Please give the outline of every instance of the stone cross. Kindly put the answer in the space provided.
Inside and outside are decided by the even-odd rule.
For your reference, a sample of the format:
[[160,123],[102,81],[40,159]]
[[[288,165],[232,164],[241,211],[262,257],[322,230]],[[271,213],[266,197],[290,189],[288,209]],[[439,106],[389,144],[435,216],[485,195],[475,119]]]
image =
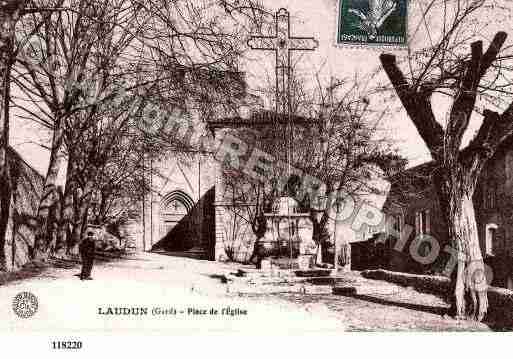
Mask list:
[[301,51],[314,50],[318,45],[318,41],[312,37],[292,37],[290,34],[290,14],[286,9],[282,8],[275,13],[275,20],[276,32],[274,36],[252,36],[248,41],[248,46],[253,49],[275,51],[276,55],[276,112],[284,114],[290,114],[290,103],[289,98],[290,92],[291,60],[291,51]]

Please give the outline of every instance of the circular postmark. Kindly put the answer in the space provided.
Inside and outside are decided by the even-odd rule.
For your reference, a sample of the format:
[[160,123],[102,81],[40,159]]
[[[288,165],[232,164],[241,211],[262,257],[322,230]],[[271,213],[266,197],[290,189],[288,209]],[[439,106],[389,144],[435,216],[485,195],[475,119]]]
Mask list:
[[29,292],[20,292],[14,297],[12,305],[13,310],[16,315],[21,318],[28,318],[33,316],[37,312],[38,308],[38,299],[33,293]]

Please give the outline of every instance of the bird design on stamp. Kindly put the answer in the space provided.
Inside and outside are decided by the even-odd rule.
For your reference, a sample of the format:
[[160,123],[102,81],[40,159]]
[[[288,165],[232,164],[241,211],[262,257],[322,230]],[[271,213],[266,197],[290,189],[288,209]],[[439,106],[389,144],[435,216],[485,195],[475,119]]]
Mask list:
[[371,40],[375,40],[377,36],[377,32],[386,20],[397,7],[397,2],[394,0],[369,0],[369,11],[365,14],[359,9],[352,8],[347,11],[359,18],[358,28],[366,32]]

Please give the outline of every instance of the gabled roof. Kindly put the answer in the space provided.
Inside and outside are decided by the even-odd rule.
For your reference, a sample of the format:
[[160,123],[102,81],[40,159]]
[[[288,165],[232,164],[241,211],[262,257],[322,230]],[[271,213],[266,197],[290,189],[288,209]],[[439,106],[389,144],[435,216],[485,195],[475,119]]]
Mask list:
[[[387,201],[388,204],[395,202],[408,202],[420,194],[434,188],[432,174],[436,167],[436,164],[433,160],[428,162],[424,163],[399,172],[388,178],[391,184],[391,187]],[[509,136],[499,147],[495,154],[489,161],[489,163],[503,156],[506,151],[513,151],[513,136]]]
[[44,175],[39,172],[30,165],[13,147],[9,146],[8,148],[7,155],[10,161],[14,161],[15,162],[11,162],[11,166],[15,163],[21,163],[34,175],[43,179]]

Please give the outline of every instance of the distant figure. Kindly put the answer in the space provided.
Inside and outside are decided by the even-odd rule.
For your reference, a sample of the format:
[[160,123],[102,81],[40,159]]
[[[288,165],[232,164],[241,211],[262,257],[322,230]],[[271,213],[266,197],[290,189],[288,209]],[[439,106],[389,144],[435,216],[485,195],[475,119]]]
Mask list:
[[80,243],[79,249],[82,261],[82,270],[80,276],[80,280],[92,280],[91,273],[93,267],[95,248],[94,233],[91,231],[89,231],[86,238]]

